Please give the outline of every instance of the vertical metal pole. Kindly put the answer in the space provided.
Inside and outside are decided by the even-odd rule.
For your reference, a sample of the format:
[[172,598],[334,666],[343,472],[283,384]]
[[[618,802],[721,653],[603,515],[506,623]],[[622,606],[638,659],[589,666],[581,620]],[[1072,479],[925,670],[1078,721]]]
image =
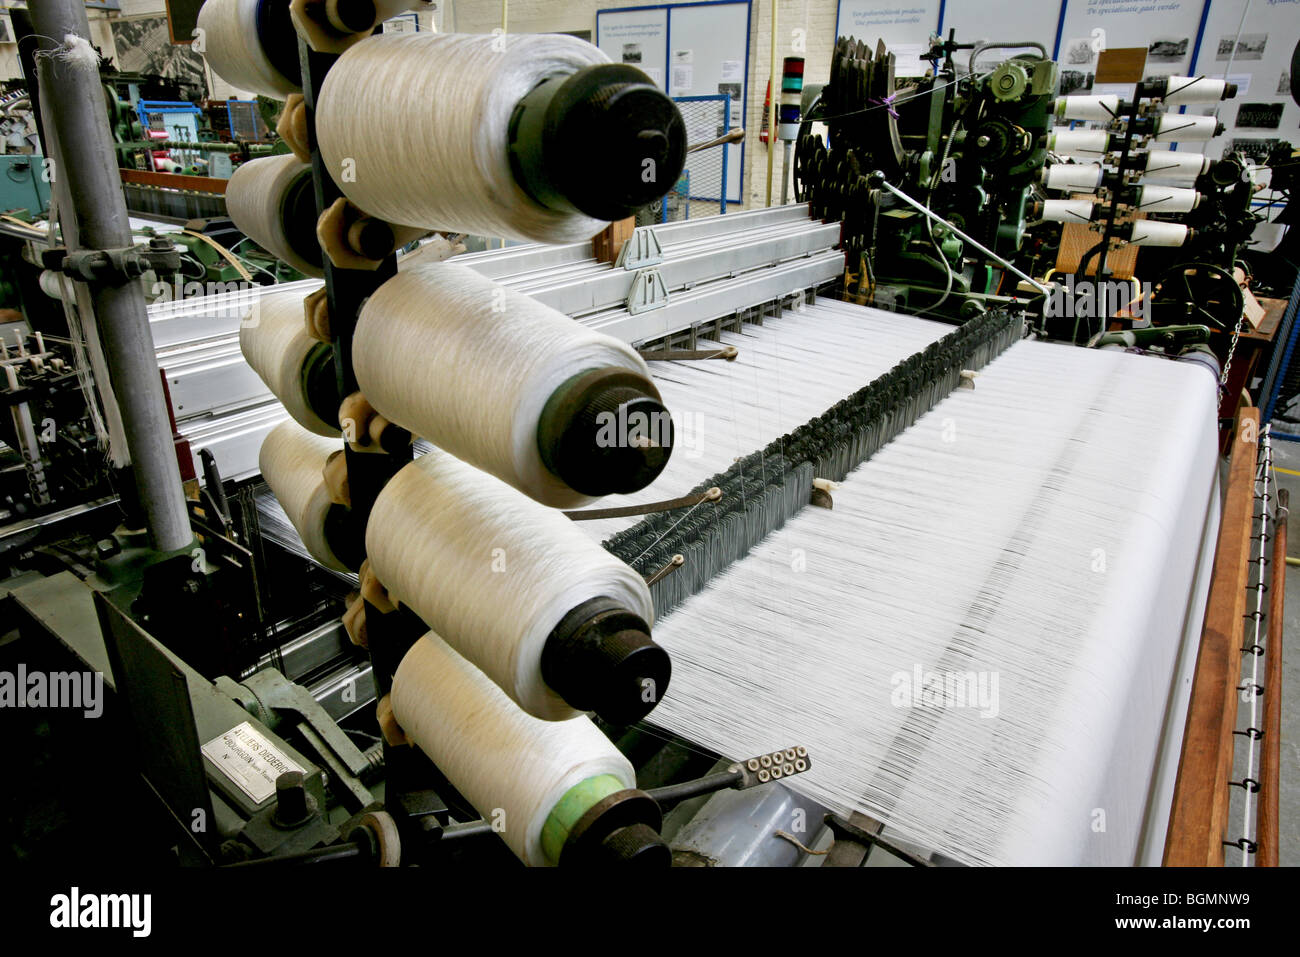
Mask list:
[[770,52],[769,104],[768,117],[768,149],[766,175],[766,207],[772,206],[773,164],[778,128],[777,124],[778,110],[777,106],[780,94],[777,74],[775,68],[777,56],[778,0],[772,0],[772,16]]
[[[115,286],[98,282],[91,287],[96,317],[113,386],[119,404],[139,498],[145,514],[153,546],[161,551],[178,550],[193,540],[142,290],[135,281]],[[67,186],[83,249],[108,249],[132,246],[132,236],[118,172],[97,65],[42,55],[38,63],[42,94],[55,137],[64,149],[53,172]],[[81,0],[43,0],[29,8],[35,33],[41,36],[42,50],[55,50],[69,33],[90,41],[89,22]]]

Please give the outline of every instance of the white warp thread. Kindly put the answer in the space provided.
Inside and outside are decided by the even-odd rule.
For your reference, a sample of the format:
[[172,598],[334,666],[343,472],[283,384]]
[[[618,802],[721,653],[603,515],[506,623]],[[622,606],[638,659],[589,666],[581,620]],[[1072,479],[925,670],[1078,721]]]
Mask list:
[[324,566],[343,572],[347,568],[332,552],[324,533],[324,520],[332,502],[322,473],[327,460],[335,451],[341,451],[340,443],[307,431],[292,420],[286,420],[271,430],[263,441],[259,455],[259,466],[264,479],[275,495],[311,555]]
[[540,659],[546,637],[569,611],[590,598],[608,595],[652,624],[652,600],[641,576],[600,547],[560,513],[540,505],[436,448],[402,469],[379,494],[367,524],[366,547],[372,569],[394,598],[406,605],[533,716],[550,720],[568,719],[576,713],[541,680]]
[[55,48],[38,50],[34,55],[36,60],[49,59],[84,69],[96,69],[101,58],[88,40],[74,33],[67,33],[64,37],[63,43]]
[[290,153],[253,159],[240,165],[230,177],[225,195],[228,214],[238,229],[275,256],[307,276],[323,277],[323,269],[308,262],[292,248],[285,233],[283,205],[286,194],[300,177],[311,175],[310,166],[301,162]]
[[[809,748],[814,767],[789,783],[842,813],[861,809],[906,838],[968,864],[1134,864],[1150,806],[1163,723],[1183,720],[1167,711],[1186,625],[1216,461],[1215,384],[1200,368],[1156,359],[1021,342],[984,369],[973,390],[958,390],[848,477],[834,494],[834,510],[807,508],[657,625],[655,638],[674,658],[673,685],[649,720],[733,758],[799,743]],[[926,696],[935,678],[954,690],[985,690],[966,705]]]
[[[739,356],[731,361],[650,361],[650,371],[674,422],[674,451],[665,470],[650,486],[634,494],[610,496],[599,501],[599,508],[651,503],[683,496],[705,481],[823,413],[900,362],[954,330],[946,323],[901,317],[896,313],[819,298],[816,302],[760,325],[746,324],[740,332],[722,332],[718,346],[736,346]],[[585,532],[601,541],[640,521],[640,517],[579,522]],[[711,341],[700,341],[699,349],[713,348]]]
[[587,778],[607,774],[617,777],[626,789],[636,786],[632,765],[584,714],[564,721],[542,721],[523,712],[481,673],[431,630],[406,653],[394,676],[391,701],[395,717],[409,739],[419,746],[484,818],[504,826],[499,835],[524,863],[534,866],[547,865],[541,846],[541,830],[552,809],[569,789]]
[[[203,32],[203,56],[213,71],[237,89],[256,93],[282,100],[290,93],[301,92],[301,88],[278,71],[267,58],[259,42],[256,24],[258,0],[206,0],[199,13],[196,27]],[[281,0],[287,6],[289,0]]]
[[353,364],[360,388],[370,403],[388,419],[548,505],[565,508],[592,500],[573,490],[544,466],[538,449],[537,426],[543,408],[555,389],[574,375],[593,368],[621,367],[649,376],[645,363],[627,344],[586,327],[556,311],[455,263],[417,262],[383,284],[367,301],[355,330]]
[[508,124],[516,103],[544,79],[610,61],[594,45],[564,35],[472,35],[420,33],[372,36],[356,44],[341,57],[328,73],[316,106],[317,135],[326,166],[348,197],[362,210],[395,223],[446,231],[551,243],[577,242],[596,234],[607,223],[576,213],[558,212],[539,205],[514,181],[508,156]]
[[275,396],[279,399],[294,420],[310,431],[322,436],[339,437],[341,431],[318,417],[308,404],[304,391],[302,377],[303,366],[308,354],[320,343],[306,334],[303,297],[297,292],[267,292],[261,296],[241,323],[239,336],[241,351],[245,359]]

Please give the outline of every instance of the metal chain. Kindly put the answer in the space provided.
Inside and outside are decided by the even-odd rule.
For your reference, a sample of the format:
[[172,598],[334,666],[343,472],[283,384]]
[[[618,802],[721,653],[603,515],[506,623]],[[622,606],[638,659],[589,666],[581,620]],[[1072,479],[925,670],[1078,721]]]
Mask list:
[[1229,349],[1222,370],[1220,377],[1219,382],[1221,388],[1226,388],[1231,364],[1243,326],[1245,319],[1245,312],[1244,309],[1238,319],[1233,332]]

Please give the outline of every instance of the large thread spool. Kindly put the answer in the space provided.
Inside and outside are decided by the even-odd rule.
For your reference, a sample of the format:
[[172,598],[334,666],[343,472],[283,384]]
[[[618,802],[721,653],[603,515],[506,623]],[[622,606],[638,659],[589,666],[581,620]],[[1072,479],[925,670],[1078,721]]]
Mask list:
[[290,17],[288,0],[206,0],[199,12],[197,26],[203,33],[203,55],[210,67],[224,80],[236,88],[280,99],[294,92],[301,92],[301,73],[298,57],[297,36]]
[[588,329],[560,313],[454,263],[421,262],[401,271],[369,297],[355,330],[353,364],[361,391],[381,415],[550,506],[571,507],[599,495],[643,489],[661,472],[671,454],[672,425],[644,361],[625,343]]
[[227,212],[239,230],[277,257],[303,274],[315,277],[323,277],[323,253],[316,236],[317,215],[310,167],[289,153],[250,160],[236,169],[228,182],[226,194]]
[[685,127],[674,104],[637,69],[611,63],[595,46],[563,35],[423,35],[373,36],[353,46],[329,71],[315,109],[319,144],[328,168],[355,205],[390,222],[426,228],[553,243],[579,241],[663,195],[675,182],[685,163]]
[[[630,862],[666,866],[672,858],[653,828],[658,826],[658,811],[651,798],[635,790],[635,773],[630,763],[585,715],[562,721],[543,721],[524,713],[487,678],[431,630],[410,648],[394,674],[391,696],[392,711],[407,738],[416,744],[486,820],[499,824],[501,838],[526,865]],[[577,860],[587,842],[593,852]]]
[[405,604],[532,715],[549,720],[569,719],[576,710],[593,710],[613,723],[626,724],[644,717],[662,697],[671,673],[670,660],[648,635],[654,607],[643,578],[594,542],[561,513],[541,506],[441,450],[433,450],[402,469],[380,492],[367,522],[366,549],[373,570],[393,598]]
[[326,567],[341,571],[358,567],[360,559],[357,543],[348,531],[347,510],[333,503],[324,476],[324,467],[333,454],[343,454],[339,443],[309,432],[290,419],[271,429],[264,439],[259,454],[259,468],[311,556]]
[[315,409],[336,418],[339,399],[335,382],[332,347],[307,335],[305,322],[303,297],[298,293],[273,291],[263,294],[241,323],[239,336],[241,352],[246,360],[274,395],[278,398],[295,421],[316,435],[337,437],[342,433]]

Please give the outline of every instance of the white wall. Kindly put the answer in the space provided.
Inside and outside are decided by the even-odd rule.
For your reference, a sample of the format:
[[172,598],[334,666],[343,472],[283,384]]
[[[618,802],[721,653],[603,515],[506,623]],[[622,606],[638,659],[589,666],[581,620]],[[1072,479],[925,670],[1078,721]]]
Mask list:
[[[745,205],[764,205],[766,188],[767,147],[758,139],[771,58],[771,0],[752,0],[751,13],[748,88],[748,115],[744,118],[747,132],[745,155]],[[805,83],[825,83],[828,77],[834,38],[837,6],[835,0],[779,0],[777,15],[777,64],[792,54],[806,57]],[[549,32],[589,30],[595,35],[596,10],[651,5],[647,0],[509,0],[507,23],[508,32]],[[501,25],[501,0],[454,0],[454,24],[458,32],[488,32]],[[773,200],[779,203],[782,149],[778,141],[774,163]]]

